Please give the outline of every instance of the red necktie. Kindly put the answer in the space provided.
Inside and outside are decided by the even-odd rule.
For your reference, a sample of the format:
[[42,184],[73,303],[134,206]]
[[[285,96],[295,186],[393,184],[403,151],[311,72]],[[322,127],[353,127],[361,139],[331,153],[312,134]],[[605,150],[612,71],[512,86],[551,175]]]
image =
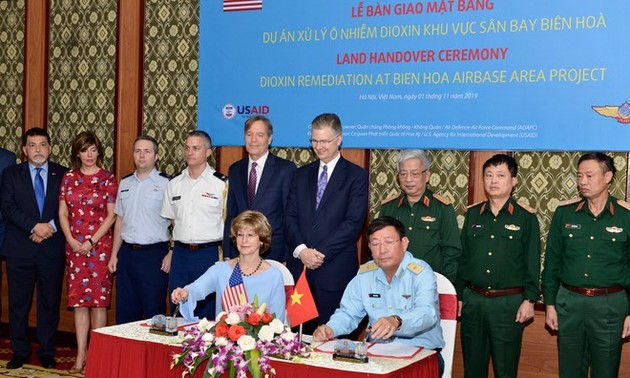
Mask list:
[[252,166],[249,174],[248,189],[248,200],[250,208],[253,204],[255,199],[256,193],[257,174],[256,169],[257,164],[256,162],[252,162]]

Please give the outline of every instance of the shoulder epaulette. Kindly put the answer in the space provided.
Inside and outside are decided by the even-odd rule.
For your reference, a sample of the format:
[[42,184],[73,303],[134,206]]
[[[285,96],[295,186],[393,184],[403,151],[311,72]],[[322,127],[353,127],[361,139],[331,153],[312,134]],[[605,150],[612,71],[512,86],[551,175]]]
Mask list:
[[223,181],[227,181],[228,179],[229,178],[225,175],[217,171],[216,171],[212,174],[216,177]]
[[122,178],[121,180],[123,180],[129,177],[133,176],[133,173],[131,173],[127,175]]
[[171,178],[170,176],[163,172],[159,172],[159,176],[169,179]]
[[371,261],[367,263],[360,266],[359,273],[359,274],[367,272],[372,271],[378,268],[378,266],[375,262]]
[[517,200],[517,204],[526,211],[533,214],[535,213],[535,209],[534,209],[528,205],[522,202],[518,201]]
[[421,265],[414,262],[412,262],[407,265],[408,269],[415,274],[417,274],[421,273],[424,269],[425,268]]
[[381,205],[383,205],[396,199],[400,197],[400,194],[397,194],[397,195],[390,197],[381,201]]
[[434,191],[433,196],[434,198],[440,202],[445,205],[449,205],[451,204],[450,200],[438,193],[435,193]]
[[564,206],[576,203],[582,200],[582,198],[578,197],[577,198],[569,199],[570,200],[561,201],[558,205],[558,207]]
[[466,209],[470,209],[483,203],[484,202],[486,201],[484,200],[467,206]]
[[623,200],[619,199],[617,201],[618,205],[626,209],[626,210],[630,210],[630,203],[627,202]]

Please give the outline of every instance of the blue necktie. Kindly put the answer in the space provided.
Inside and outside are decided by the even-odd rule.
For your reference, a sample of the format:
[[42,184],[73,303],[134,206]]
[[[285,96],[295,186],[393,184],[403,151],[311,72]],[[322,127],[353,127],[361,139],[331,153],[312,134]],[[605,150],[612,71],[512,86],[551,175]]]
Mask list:
[[316,198],[316,207],[317,209],[319,205],[327,184],[328,175],[327,174],[327,167],[328,166],[324,165],[318,181],[317,193]]
[[42,217],[45,198],[45,192],[43,179],[41,175],[42,168],[36,168],[35,183],[34,187],[36,199],[40,215]]

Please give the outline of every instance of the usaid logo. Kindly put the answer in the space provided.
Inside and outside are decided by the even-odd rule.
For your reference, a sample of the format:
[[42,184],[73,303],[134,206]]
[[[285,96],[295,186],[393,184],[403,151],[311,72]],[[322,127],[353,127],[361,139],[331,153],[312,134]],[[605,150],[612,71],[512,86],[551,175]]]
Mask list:
[[250,105],[244,106],[246,105],[240,106],[240,105],[236,107],[237,111],[238,114],[243,115],[259,115],[268,114],[270,109],[269,110],[269,106],[265,105]]
[[231,120],[236,114],[236,108],[231,104],[227,104],[223,106],[222,111],[223,116],[228,120]]
[[270,110],[269,105],[234,105],[229,103],[224,105],[222,109],[222,113],[225,119],[230,120],[234,118],[237,114],[248,117],[254,115],[264,115],[269,114]]

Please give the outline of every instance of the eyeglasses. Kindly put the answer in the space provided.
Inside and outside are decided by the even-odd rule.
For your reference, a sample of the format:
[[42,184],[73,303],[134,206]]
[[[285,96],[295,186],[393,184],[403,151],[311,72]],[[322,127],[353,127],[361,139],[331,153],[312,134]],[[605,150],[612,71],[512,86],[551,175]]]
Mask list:
[[326,146],[328,145],[340,136],[341,135],[339,135],[327,140],[323,140],[309,139],[310,142],[313,147],[315,147],[318,145]]
[[245,239],[249,239],[257,237],[259,235],[252,233],[247,233],[237,232],[236,234],[236,238]]
[[392,247],[395,243],[399,242],[402,239],[393,240],[389,239],[387,240],[383,240],[382,242],[379,240],[375,240],[371,242],[368,243],[369,248],[378,249],[382,246],[388,248]]
[[415,180],[416,179],[418,179],[422,175],[428,171],[428,169],[426,169],[420,172],[416,171],[414,171],[409,172],[405,171],[399,172],[398,176],[402,179],[407,179],[407,177],[410,177]]

